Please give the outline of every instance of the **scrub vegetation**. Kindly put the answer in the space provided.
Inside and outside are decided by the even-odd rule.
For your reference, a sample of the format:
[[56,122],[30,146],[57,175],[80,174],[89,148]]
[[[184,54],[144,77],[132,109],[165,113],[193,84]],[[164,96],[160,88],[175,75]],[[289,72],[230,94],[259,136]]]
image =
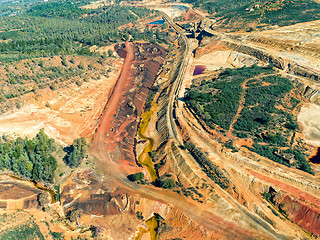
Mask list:
[[261,1],[245,0],[238,1],[226,0],[221,1],[219,0],[181,0],[184,2],[194,4],[195,7],[199,7],[204,10],[205,10],[218,20],[218,21],[214,28],[221,28],[227,31],[245,30],[249,31],[254,29],[252,28],[248,28],[248,24],[251,24],[256,27],[259,28],[266,26],[285,26],[297,23],[318,20],[320,16],[320,5],[318,2],[310,0],[280,0],[282,1],[274,0],[259,0]]
[[22,239],[29,240],[36,239],[43,240],[45,239],[40,231],[38,226],[34,223],[30,222],[30,223],[23,225],[14,227],[13,229],[9,229],[6,231],[1,233],[0,240],[9,240]]
[[[254,66],[235,69],[227,69],[219,73],[217,77],[208,81],[204,80],[192,85],[185,97],[186,103],[207,125],[224,133],[228,131],[232,131],[233,135],[243,139],[254,139],[254,146],[247,146],[248,149],[274,161],[292,167],[297,168],[312,174],[313,173],[299,144],[294,144],[295,131],[300,131],[296,118],[292,113],[292,111],[300,101],[296,98],[300,95],[293,89],[294,87],[290,80],[281,76],[274,70],[270,67],[261,67]],[[244,98],[241,104],[241,94]],[[243,107],[239,109],[240,103]],[[231,143],[231,149],[234,149]]]
[[0,60],[5,62],[29,58],[49,56],[65,54],[93,55],[89,48],[91,45],[103,45],[129,39],[129,34],[134,39],[144,39],[150,37],[150,34],[144,34],[136,28],[125,28],[119,31],[118,27],[135,21],[140,17],[145,17],[151,13],[149,9],[118,6],[119,5],[108,6],[92,10],[78,8],[88,2],[82,1],[75,4],[70,1],[52,1],[30,7],[27,11],[15,16],[9,16],[0,18]]
[[[103,75],[108,77],[106,72],[101,70],[108,56],[93,50],[93,46],[98,47],[129,40],[142,40],[154,43],[166,43],[169,35],[166,24],[155,28],[144,27],[150,17],[155,17],[156,13],[148,9],[122,6],[116,4],[92,9],[82,8],[91,2],[86,0],[73,1],[67,0],[57,0],[42,2],[25,0],[20,2],[6,1],[0,7],[0,112],[5,112],[9,109],[22,107],[24,101],[19,99],[22,95],[48,87],[54,90],[68,85],[74,82],[78,85],[83,81],[90,79],[90,74],[96,79]],[[109,57],[114,56],[109,48]],[[56,57],[61,57],[61,62]]]

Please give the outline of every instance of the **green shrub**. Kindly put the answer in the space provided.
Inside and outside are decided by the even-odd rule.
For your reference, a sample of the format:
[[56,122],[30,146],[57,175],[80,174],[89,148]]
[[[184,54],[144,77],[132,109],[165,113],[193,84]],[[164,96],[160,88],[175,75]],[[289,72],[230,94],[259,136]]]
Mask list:
[[159,184],[161,188],[170,189],[174,188],[175,186],[174,180],[170,178],[166,178],[168,179],[164,179],[162,182],[161,180]]
[[143,220],[143,216],[141,212],[139,211],[136,212],[137,217],[139,220]]
[[66,153],[64,160],[67,165],[71,167],[78,167],[81,163],[85,156],[87,149],[88,146],[85,138],[82,137],[74,140],[72,145],[69,146],[64,148],[64,150]]
[[38,226],[37,225],[33,223],[28,223],[30,224],[21,225],[5,231],[0,233],[0,240],[12,240],[21,239],[30,240],[35,239],[44,240],[44,238],[40,231]]
[[50,230],[50,234],[51,234],[53,239],[58,239],[59,240],[64,239],[63,234],[59,232],[51,232]]
[[127,177],[130,181],[139,181],[143,179],[144,179],[144,174],[141,172],[137,172],[139,173],[132,174]]

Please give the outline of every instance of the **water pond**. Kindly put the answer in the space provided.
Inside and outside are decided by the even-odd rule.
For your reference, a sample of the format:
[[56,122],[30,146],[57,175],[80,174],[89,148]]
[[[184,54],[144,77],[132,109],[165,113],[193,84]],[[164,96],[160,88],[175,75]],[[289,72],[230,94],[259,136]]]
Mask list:
[[193,73],[193,76],[199,75],[203,73],[205,71],[206,67],[203,65],[196,65]]
[[311,162],[316,164],[320,164],[320,147],[319,147],[315,156],[314,156],[309,159],[310,161]]
[[161,19],[159,20],[157,20],[150,23],[148,24],[155,25],[163,25],[165,22],[165,20]]

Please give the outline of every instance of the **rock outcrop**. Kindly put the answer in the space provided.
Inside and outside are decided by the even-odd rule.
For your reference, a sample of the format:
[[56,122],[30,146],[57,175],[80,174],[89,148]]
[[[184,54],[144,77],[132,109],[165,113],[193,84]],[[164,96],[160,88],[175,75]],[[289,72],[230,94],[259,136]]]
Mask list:
[[298,197],[273,187],[269,187],[269,191],[267,193],[268,199],[279,211],[281,213],[291,221],[295,223],[304,229],[318,237],[320,237],[320,205],[311,199]]
[[22,209],[41,209],[41,208],[37,199],[39,193],[43,192],[38,189],[30,182],[26,181],[22,181],[15,179],[13,179],[7,176],[3,175],[0,180],[0,208],[11,210]]
[[314,103],[318,105],[320,105],[320,88],[315,86],[307,86],[305,89],[304,96],[306,99],[312,103]]

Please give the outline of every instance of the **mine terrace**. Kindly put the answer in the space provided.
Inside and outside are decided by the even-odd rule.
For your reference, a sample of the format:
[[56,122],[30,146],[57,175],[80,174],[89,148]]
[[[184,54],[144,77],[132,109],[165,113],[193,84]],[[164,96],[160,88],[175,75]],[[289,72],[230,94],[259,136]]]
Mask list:
[[320,3],[312,0],[248,1],[214,0],[195,0],[167,1],[163,0],[121,1],[54,0],[44,1],[25,0],[21,2],[0,0],[0,239],[173,239],[318,239],[320,235],[320,49]]

